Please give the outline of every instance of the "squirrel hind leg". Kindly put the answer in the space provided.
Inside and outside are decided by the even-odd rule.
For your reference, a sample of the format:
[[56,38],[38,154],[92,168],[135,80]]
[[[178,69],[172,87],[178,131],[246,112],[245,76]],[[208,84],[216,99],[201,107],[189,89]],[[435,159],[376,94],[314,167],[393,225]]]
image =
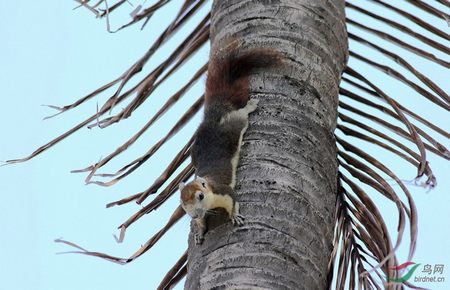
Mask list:
[[243,109],[249,114],[253,112],[257,109],[257,104],[258,106],[259,100],[257,99],[250,99],[247,103],[245,107]]
[[229,122],[234,122],[239,121],[241,122],[243,127],[246,127],[248,122],[248,115],[256,110],[259,100],[255,99],[252,99],[247,102],[246,106],[237,110],[232,111],[223,117],[222,118],[220,123],[223,124]]
[[231,113],[234,113],[240,117],[244,119],[248,119],[248,115],[256,110],[258,105],[259,101],[258,99],[250,99],[244,107],[233,112]]

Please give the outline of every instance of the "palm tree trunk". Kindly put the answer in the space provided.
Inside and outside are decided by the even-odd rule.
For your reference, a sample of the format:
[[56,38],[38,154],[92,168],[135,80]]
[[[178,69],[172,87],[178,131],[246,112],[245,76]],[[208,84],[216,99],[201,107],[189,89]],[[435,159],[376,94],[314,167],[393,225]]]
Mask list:
[[255,73],[251,79],[251,96],[260,100],[257,111],[250,116],[250,125],[244,139],[238,172],[236,189],[241,211],[246,218],[244,227],[233,227],[227,219],[214,217],[209,220],[209,230],[202,245],[196,247],[191,235],[189,239],[187,289],[325,289],[327,281],[327,268],[332,249],[337,181],[337,163],[335,139],[333,134],[336,125],[339,81],[347,59],[347,40],[344,10],[344,1],[292,0],[216,0],[213,5],[211,30],[212,52],[230,37],[243,40],[243,48],[271,47],[281,52],[285,58],[281,67]]

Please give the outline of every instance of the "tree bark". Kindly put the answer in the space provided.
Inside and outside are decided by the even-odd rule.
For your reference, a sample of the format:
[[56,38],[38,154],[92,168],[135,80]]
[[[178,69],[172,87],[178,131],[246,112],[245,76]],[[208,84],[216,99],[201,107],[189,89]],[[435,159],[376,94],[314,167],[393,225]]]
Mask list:
[[334,217],[337,185],[337,163],[335,139],[333,134],[336,125],[339,82],[348,54],[343,0],[326,1],[322,0],[217,0],[213,2],[211,31],[212,53],[229,38],[243,40],[243,49],[271,47],[281,52],[285,60],[280,67],[255,72],[251,79],[251,97],[260,100],[258,108],[250,117],[250,125],[244,138],[237,176],[236,190],[241,212],[246,218],[244,227],[234,227],[225,217],[212,217],[208,219],[209,230],[202,245],[196,247],[191,234],[189,238],[188,271],[185,289],[326,289],[327,267],[331,252],[335,221]]

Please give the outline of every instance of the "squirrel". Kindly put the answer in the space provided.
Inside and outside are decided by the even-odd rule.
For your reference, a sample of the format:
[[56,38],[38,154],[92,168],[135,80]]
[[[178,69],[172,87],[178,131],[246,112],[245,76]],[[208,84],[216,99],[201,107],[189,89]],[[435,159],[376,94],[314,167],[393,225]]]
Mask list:
[[191,158],[196,171],[195,179],[187,184],[180,183],[181,198],[180,202],[182,207],[196,222],[197,230],[194,241],[198,245],[202,243],[207,229],[205,215],[216,208],[225,208],[233,225],[242,226],[245,218],[239,213],[239,205],[234,196],[234,189],[236,182],[236,173],[243,136],[248,126],[248,115],[257,109],[258,99],[249,99],[249,75],[255,69],[272,66],[278,63],[279,55],[272,49],[253,49],[242,53],[234,47],[225,51],[224,55],[213,57],[209,64],[205,92],[204,117],[195,134],[195,138],[191,151]]

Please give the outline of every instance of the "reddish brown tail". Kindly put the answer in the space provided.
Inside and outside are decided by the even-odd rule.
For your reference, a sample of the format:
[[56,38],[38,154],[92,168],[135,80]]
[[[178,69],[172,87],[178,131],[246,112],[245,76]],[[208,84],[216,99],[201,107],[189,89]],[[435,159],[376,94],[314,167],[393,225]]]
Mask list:
[[206,105],[216,102],[226,103],[237,109],[245,106],[249,97],[249,75],[251,71],[258,68],[274,66],[280,61],[279,53],[271,49],[255,49],[244,52],[240,52],[235,49],[233,49],[224,56],[216,58],[211,60],[208,69],[208,74],[206,84],[205,101]]

